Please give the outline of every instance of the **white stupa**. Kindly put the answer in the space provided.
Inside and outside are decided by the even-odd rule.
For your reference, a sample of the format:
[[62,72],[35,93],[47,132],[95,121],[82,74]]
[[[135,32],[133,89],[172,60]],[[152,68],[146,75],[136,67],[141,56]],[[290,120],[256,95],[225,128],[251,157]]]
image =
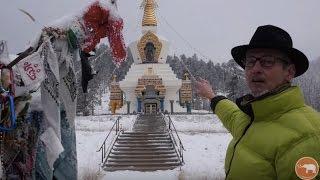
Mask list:
[[157,35],[157,20],[155,14],[156,4],[154,0],[144,0],[142,6],[144,9],[144,13],[142,21],[142,34],[139,39],[129,44],[129,47],[134,59],[134,62],[127,73],[124,80],[119,82],[120,89],[122,90],[125,98],[122,108],[116,110],[117,113],[131,113],[135,112],[152,113],[163,111],[174,112],[187,112],[186,108],[180,107],[179,91],[182,85],[182,80],[177,78],[172,69],[166,62],[169,48],[169,41]]

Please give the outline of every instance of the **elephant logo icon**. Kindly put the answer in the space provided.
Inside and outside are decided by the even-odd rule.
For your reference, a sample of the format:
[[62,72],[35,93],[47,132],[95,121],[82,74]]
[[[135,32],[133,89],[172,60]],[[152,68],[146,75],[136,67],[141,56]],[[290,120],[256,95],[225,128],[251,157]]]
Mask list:
[[317,162],[314,158],[310,157],[303,157],[298,160],[295,166],[295,171],[297,176],[301,179],[311,179],[315,178],[318,174],[319,172],[319,166]]

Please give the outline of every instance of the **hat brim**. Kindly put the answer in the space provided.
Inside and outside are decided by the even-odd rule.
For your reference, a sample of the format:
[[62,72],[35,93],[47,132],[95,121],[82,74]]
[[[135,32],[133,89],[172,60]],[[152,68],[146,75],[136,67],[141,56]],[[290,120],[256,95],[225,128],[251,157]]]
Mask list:
[[239,65],[244,69],[245,68],[243,62],[244,58],[245,60],[246,53],[248,50],[253,49],[259,48],[276,49],[281,51],[288,55],[288,56],[294,65],[296,70],[295,77],[297,77],[301,75],[305,72],[306,72],[309,66],[309,62],[307,57],[300,51],[294,48],[285,48],[277,47],[261,46],[241,45],[242,46],[237,46],[233,48],[232,47],[231,53],[233,57],[233,58],[237,63]]

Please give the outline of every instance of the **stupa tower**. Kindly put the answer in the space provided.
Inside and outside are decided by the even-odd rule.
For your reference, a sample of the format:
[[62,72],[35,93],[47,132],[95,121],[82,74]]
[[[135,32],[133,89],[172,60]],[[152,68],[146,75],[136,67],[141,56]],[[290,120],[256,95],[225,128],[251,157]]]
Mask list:
[[124,94],[125,98],[124,106],[116,112],[128,113],[139,112],[149,114],[168,111],[169,112],[186,112],[187,110],[181,107],[179,101],[179,91],[182,84],[182,80],[178,79],[170,67],[166,62],[169,48],[169,41],[162,37],[157,32],[157,22],[156,13],[157,3],[153,0],[144,0],[141,6],[144,12],[141,23],[142,35],[137,40],[129,44],[129,48],[134,58],[134,62],[130,68],[124,80],[119,82],[120,87]]

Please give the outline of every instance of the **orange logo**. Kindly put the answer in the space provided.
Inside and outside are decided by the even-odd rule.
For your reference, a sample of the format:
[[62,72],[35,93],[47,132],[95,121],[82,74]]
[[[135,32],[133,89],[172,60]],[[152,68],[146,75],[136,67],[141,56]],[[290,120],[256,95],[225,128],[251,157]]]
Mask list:
[[304,180],[308,179],[309,180],[314,178],[318,175],[319,171],[319,166],[316,160],[310,157],[303,157],[298,160],[295,166],[295,170],[296,174],[299,178]]

